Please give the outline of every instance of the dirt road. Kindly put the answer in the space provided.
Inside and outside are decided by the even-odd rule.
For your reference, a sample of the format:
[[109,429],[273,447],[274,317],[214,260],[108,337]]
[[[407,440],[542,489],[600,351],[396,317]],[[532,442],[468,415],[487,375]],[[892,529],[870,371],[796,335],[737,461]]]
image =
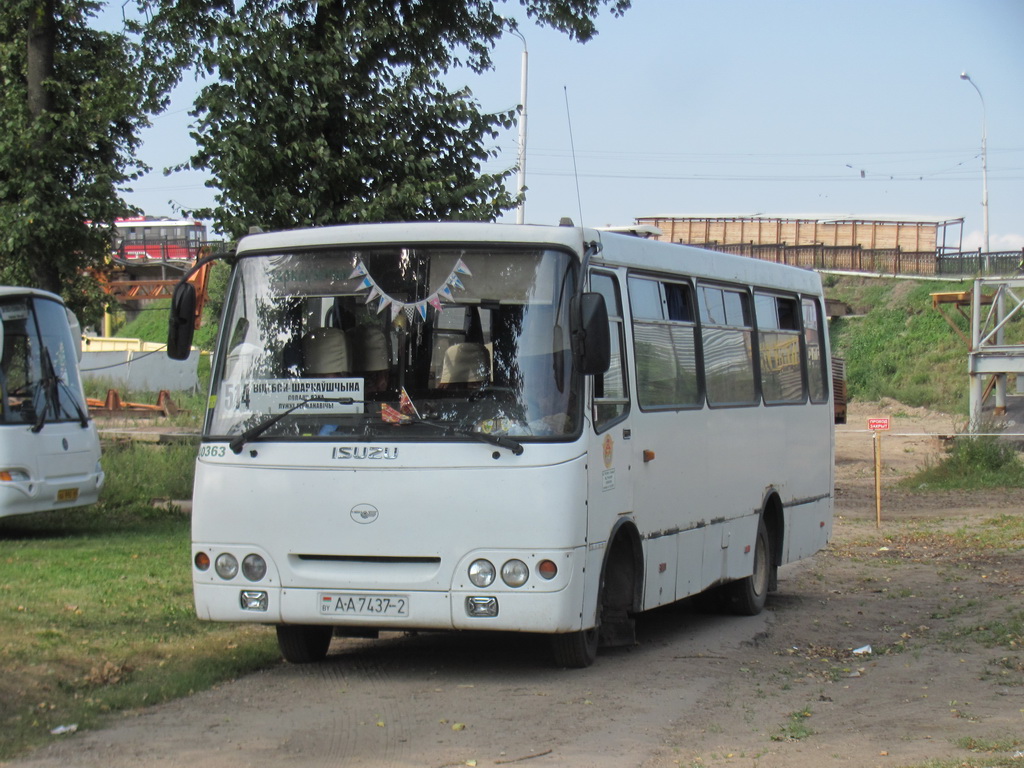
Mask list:
[[[637,647],[606,651],[589,670],[555,670],[540,639],[486,635],[391,635],[376,641],[336,640],[328,663],[310,666],[283,665],[174,703],[120,716],[107,730],[71,735],[13,766],[21,768],[304,766],[560,766],[670,768],[674,766],[740,766],[744,768],[806,768],[922,765],[926,760],[958,758],[966,766],[992,765],[967,747],[1000,744],[999,759],[1016,763],[1013,750],[1024,751],[1024,615],[1024,553],[975,557],[942,533],[1001,513],[1020,514],[1023,493],[911,495],[892,490],[893,482],[939,454],[939,441],[927,435],[954,433],[951,419],[892,405],[851,408],[850,423],[837,434],[837,516],[833,546],[810,561],[784,568],[765,614],[748,618],[702,614],[685,607],[659,611],[640,618]],[[882,528],[875,527],[871,436],[866,430],[867,416],[890,416],[893,426],[883,441],[884,483]]]

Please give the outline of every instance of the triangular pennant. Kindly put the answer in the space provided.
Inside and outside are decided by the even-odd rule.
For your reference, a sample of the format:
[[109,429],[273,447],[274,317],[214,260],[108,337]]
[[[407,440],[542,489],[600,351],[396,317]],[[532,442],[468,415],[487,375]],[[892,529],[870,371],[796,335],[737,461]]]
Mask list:
[[427,300],[430,305],[438,312],[442,312],[442,305],[438,294],[435,294]]
[[460,279],[457,274],[454,273],[449,277],[448,284],[453,286],[461,290],[465,290],[465,286]]
[[400,407],[399,409],[401,413],[416,417],[418,419],[420,416],[413,402],[406,391],[405,387],[402,387],[400,394]]
[[467,276],[472,277],[472,273],[469,269],[461,259],[459,259],[456,264],[454,271],[459,274]]
[[368,274],[364,266],[361,261],[357,262],[357,263],[355,268],[350,275],[348,279],[351,280],[357,277],[365,276]]
[[392,299],[388,296],[382,293],[380,302],[377,308],[377,313],[379,314],[388,306],[392,303]]
[[388,404],[382,402],[381,407],[381,414],[382,420],[388,423],[397,424],[407,423],[412,420],[410,416],[401,412]]
[[422,301],[415,304],[416,309],[421,319],[425,321],[427,317],[427,309],[428,305],[426,301]]

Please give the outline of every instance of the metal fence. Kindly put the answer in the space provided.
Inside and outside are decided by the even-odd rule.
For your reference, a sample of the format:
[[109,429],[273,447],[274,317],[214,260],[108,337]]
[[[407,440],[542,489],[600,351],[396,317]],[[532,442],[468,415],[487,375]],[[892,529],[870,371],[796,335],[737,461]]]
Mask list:
[[954,277],[1011,276],[1024,273],[1024,250],[982,253],[977,251],[938,254],[934,251],[907,251],[900,249],[869,249],[858,246],[845,246],[766,244],[743,243],[737,244],[721,244],[712,242],[701,245],[706,248],[811,269],[861,272],[877,274]]

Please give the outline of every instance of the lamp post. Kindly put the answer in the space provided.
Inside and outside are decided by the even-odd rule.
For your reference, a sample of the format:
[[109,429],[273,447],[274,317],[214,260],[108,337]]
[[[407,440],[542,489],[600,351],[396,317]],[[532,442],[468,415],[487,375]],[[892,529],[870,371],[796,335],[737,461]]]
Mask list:
[[988,190],[987,183],[987,124],[985,102],[980,89],[967,72],[962,72],[960,78],[970,83],[978,93],[982,106],[982,169],[983,191],[982,201],[983,213],[983,236],[985,256],[986,272],[988,272],[989,234]]
[[525,217],[525,187],[526,157],[527,99],[528,65],[528,52],[525,37],[517,30],[510,31],[522,41],[523,47],[521,62],[521,83],[520,112],[518,124],[518,152],[517,189],[519,200],[517,207],[517,224],[523,224]]

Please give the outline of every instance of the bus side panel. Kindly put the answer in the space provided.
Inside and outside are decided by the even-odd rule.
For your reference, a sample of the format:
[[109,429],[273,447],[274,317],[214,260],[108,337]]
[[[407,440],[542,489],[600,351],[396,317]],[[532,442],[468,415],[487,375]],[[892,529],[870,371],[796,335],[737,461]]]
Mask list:
[[[786,512],[782,563],[809,556],[826,545],[831,527],[831,470],[820,457],[830,452],[832,439],[829,404],[711,409],[689,411],[633,412],[631,423],[636,453],[648,449],[654,458],[647,462],[635,459],[635,518],[646,545],[644,609],[650,609],[699,592],[712,585],[749,576],[753,569],[753,550],[761,508],[769,492],[779,494]],[[666,584],[673,571],[674,588]]]

